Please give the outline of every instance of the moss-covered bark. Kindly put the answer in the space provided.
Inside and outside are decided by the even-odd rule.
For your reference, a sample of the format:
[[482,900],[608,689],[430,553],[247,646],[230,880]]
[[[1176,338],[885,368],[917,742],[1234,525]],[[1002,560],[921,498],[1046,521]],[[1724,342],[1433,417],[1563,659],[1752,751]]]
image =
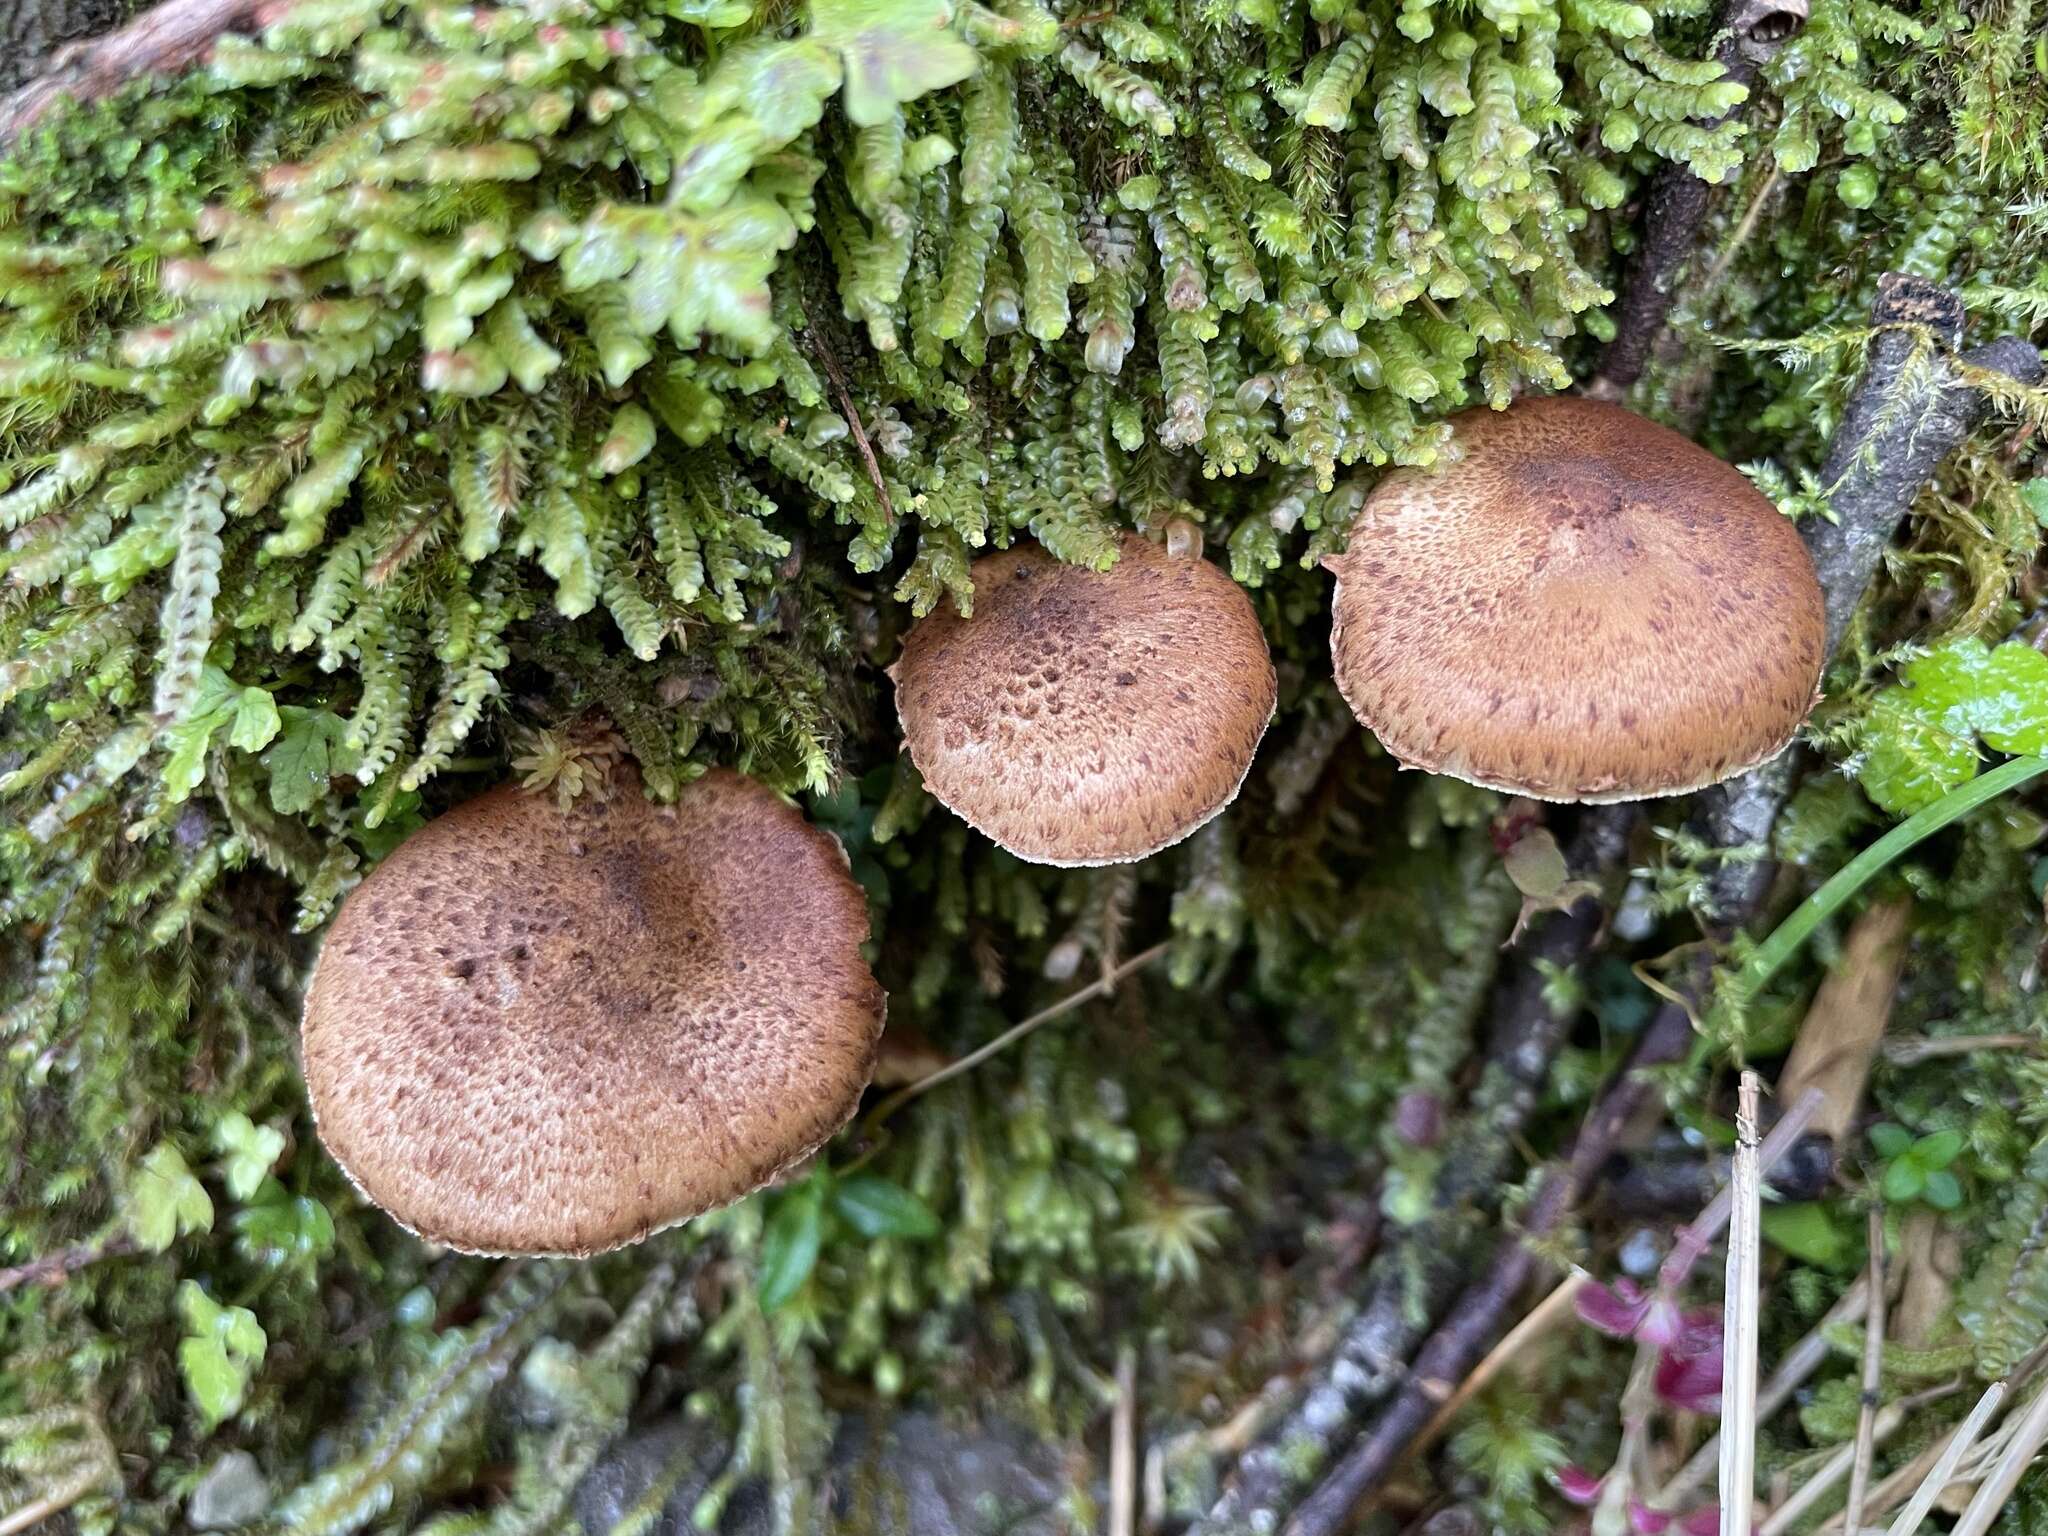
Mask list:
[[121,0],[14,0],[0,16],[0,93],[8,92],[34,77],[60,45],[99,34],[119,24],[132,7]]

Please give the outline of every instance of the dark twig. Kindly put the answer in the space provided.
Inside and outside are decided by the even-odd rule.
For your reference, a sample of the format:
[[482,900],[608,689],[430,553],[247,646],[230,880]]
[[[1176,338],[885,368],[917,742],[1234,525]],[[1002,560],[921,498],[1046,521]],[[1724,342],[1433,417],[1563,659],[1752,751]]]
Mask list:
[[[1652,178],[1638,224],[1642,237],[1629,267],[1616,313],[1616,334],[1604,350],[1591,392],[1617,395],[1641,377],[1676,296],[1676,280],[1695,253],[1710,194],[1710,186],[1684,165],[1666,163]],[[1724,0],[1718,19],[1719,42],[1714,55],[1727,79],[1752,88],[1764,64],[1806,21],[1809,0]],[[1718,122],[1741,113],[1739,105]]]
[[[1401,1385],[1408,1375],[1406,1361],[1469,1271],[1473,1255],[1472,1209],[1490,1207],[1512,1162],[1514,1139],[1531,1116],[1550,1065],[1576,1017],[1576,1008],[1556,1000],[1548,980],[1559,970],[1574,967],[1590,953],[1603,928],[1603,909],[1591,898],[1536,925],[1493,995],[1487,1026],[1486,1062],[1470,1113],[1446,1152],[1429,1215],[1385,1246],[1372,1268],[1363,1305],[1303,1396],[1273,1429],[1242,1455],[1230,1484],[1195,1532],[1267,1530],[1344,1447],[1363,1417]],[[1637,813],[1630,805],[1589,809],[1566,853],[1574,875],[1597,876],[1619,868]]]
[[44,73],[0,102],[0,151],[5,149],[63,100],[92,103],[143,77],[174,72],[202,60],[220,35],[247,27],[262,25],[267,15],[287,8],[281,0],[166,0],[117,32],[59,50]]
[[827,336],[812,317],[808,302],[800,298],[805,319],[806,333],[813,341],[841,407],[852,437],[878,495],[883,510],[892,525],[896,516],[876,454],[866,433],[843,370]]
[[[1881,277],[1871,320],[1881,329],[1871,346],[1864,380],[1849,402],[1819,476],[1836,521],[1812,525],[1806,536],[1827,599],[1828,641],[1831,650],[1846,633],[1858,601],[1923,484],[1988,414],[1989,402],[1950,368],[1945,354],[1959,343],[1964,319],[1960,302],[1943,288],[1901,273]],[[2004,338],[1960,354],[1962,363],[2034,384],[2042,377],[2041,353],[2023,338]]]
[[123,1256],[137,1251],[134,1241],[125,1235],[118,1235],[113,1238],[84,1243],[56,1251],[21,1265],[0,1270],[0,1296],[26,1285],[57,1284],[74,1272],[106,1259]]
[[[1836,524],[1810,523],[1807,533],[1827,602],[1829,636],[1839,640],[1921,485],[1987,414],[1989,403],[1964,383],[1947,360],[1956,328],[1936,332],[1930,355],[1928,331],[1954,300],[1933,285],[1897,274],[1885,275],[1873,313],[1882,328],[1827,460]],[[1667,1003],[1652,1016],[1622,1072],[1605,1087],[1567,1155],[1547,1168],[1520,1233],[1503,1241],[1482,1278],[1470,1287],[1417,1355],[1406,1380],[1376,1421],[1295,1514],[1289,1536],[1332,1536],[1346,1528],[1352,1509],[1399,1461],[1436,1406],[1424,1382],[1459,1380],[1499,1337],[1521,1293],[1542,1264],[1526,1240],[1550,1234],[1570,1213],[1652,1093],[1653,1081],[1643,1069],[1682,1059],[1693,1039],[1691,1006],[1704,996],[1712,967],[1697,960],[1680,983],[1686,1001]],[[1783,759],[1707,797],[1700,817],[1723,847],[1765,842],[1790,790],[1792,775]],[[1713,895],[1712,930],[1724,937],[1759,911],[1769,883],[1769,865],[1760,860],[1739,866],[1746,878]],[[2032,382],[2042,376],[2040,355],[2024,342],[1999,341],[1963,355],[1963,361]]]

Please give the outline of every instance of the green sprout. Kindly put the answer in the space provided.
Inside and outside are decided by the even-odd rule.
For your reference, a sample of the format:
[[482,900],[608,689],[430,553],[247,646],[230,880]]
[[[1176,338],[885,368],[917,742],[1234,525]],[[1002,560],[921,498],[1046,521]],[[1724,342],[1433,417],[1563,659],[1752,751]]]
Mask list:
[[1878,1189],[1889,1204],[1904,1204],[1917,1201],[1942,1211],[1956,1210],[1962,1199],[1962,1186],[1950,1166],[1965,1147],[1962,1133],[1946,1129],[1916,1139],[1912,1133],[1894,1124],[1880,1123],[1870,1128],[1870,1141],[1884,1161]]

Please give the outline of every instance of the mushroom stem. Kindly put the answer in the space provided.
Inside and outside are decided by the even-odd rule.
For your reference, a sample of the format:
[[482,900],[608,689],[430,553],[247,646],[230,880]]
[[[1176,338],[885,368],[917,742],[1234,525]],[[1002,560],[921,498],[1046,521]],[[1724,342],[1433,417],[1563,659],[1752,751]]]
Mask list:
[[[1653,1081],[1642,1069],[1680,1059],[1694,1041],[1693,1012],[1711,980],[1711,965],[1703,956],[1680,981],[1681,1000],[1662,1005],[1639,1036],[1632,1057],[1602,1091],[1567,1156],[1548,1166],[1520,1231],[1505,1238],[1483,1269],[1467,1254],[1452,1256],[1450,1274],[1481,1273],[1431,1335],[1400,1315],[1408,1246],[1389,1243],[1364,1277],[1366,1303],[1292,1412],[1243,1456],[1224,1494],[1190,1536],[1280,1528],[1289,1510],[1300,1509],[1288,1536],[1332,1536],[1355,1502],[1334,1492],[1369,1488],[1381,1469],[1398,1465],[1414,1433],[1433,1413],[1430,1380],[1458,1381],[1503,1333],[1529,1280],[1542,1266],[1524,1240],[1550,1233],[1575,1207],[1651,1093]],[[1881,280],[1872,318],[1880,330],[1828,456],[1836,524],[1814,519],[1804,531],[1822,584],[1830,646],[1840,639],[1923,482],[1984,418],[1990,403],[1966,382],[1968,369],[1995,369],[2027,383],[2041,378],[2040,355],[2025,341],[2006,339],[1924,366],[1927,335],[1952,348],[1960,326],[1938,331],[1936,318],[1958,312],[1952,296],[1920,279],[1889,273]],[[1534,1093],[1565,1029],[1551,1015],[1546,983],[1559,964],[1572,968],[1592,952],[1598,922],[1561,957],[1551,930],[1577,931],[1574,913],[1554,916],[1498,981],[1485,1071],[1535,1072]],[[1697,797],[1696,827],[1721,848],[1765,845],[1796,778],[1796,752]],[[1715,937],[1727,937],[1760,910],[1773,871],[1766,860],[1733,862],[1709,891]],[[1499,1183],[1501,1164],[1460,1154],[1485,1142],[1485,1128],[1466,1125],[1444,1160],[1435,1194]],[[1628,821],[1622,820],[1605,866],[1586,865],[1575,847],[1572,872],[1596,878],[1619,865]],[[1630,806],[1589,810],[1581,839]]]

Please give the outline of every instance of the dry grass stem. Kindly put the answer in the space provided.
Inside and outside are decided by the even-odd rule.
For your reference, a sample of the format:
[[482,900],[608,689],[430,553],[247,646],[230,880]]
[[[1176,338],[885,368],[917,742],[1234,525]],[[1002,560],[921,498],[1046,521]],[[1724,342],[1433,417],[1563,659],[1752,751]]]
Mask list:
[[1884,1232],[1882,1207],[1874,1205],[1868,1214],[1869,1267],[1867,1276],[1870,1298],[1865,1325],[1860,1406],[1849,1489],[1843,1517],[1845,1532],[1860,1532],[1872,1471],[1875,1423],[1880,1400],[1886,1305],[1884,1274]]
[[[1659,1271],[1660,1286],[1675,1291],[1730,1220],[1737,1185],[1731,1179],[1692,1223],[1682,1230]],[[1767,1174],[1808,1129],[1825,1104],[1825,1095],[1816,1087],[1803,1093],[1781,1117],[1758,1147],[1759,1174]]]
[[1485,1388],[1524,1348],[1562,1322],[1570,1321],[1578,1292],[1590,1278],[1585,1271],[1575,1269],[1510,1330],[1466,1378],[1417,1437],[1410,1452],[1417,1456],[1431,1446],[1474,1395]]
[[1118,1351],[1115,1377],[1117,1397],[1112,1416],[1111,1453],[1109,1483],[1109,1536],[1135,1536],[1137,1499],[1136,1402],[1136,1352],[1133,1346],[1125,1344]]
[[1724,1345],[1720,1471],[1720,1536],[1750,1536],[1753,1517],[1758,1375],[1759,1282],[1762,1161],[1758,1138],[1760,1083],[1754,1071],[1745,1071],[1740,1081],[1733,1176],[1729,1189],[1733,1219],[1728,1250],[1724,1312]]
[[1924,1478],[1910,1501],[1888,1529],[1887,1536],[1913,1536],[1951,1480],[1960,1462],[1973,1446],[2002,1402],[2006,1392],[2005,1383],[1995,1383],[1986,1390],[1963,1423],[1950,1436],[1931,1472]]
[[1887,1041],[1882,1048],[1882,1053],[1888,1062],[1899,1065],[1909,1065],[1933,1059],[1984,1051],[2014,1051],[2039,1053],[2048,1043],[2038,1036],[2021,1033],[2004,1033],[1939,1037],[1919,1036],[1903,1036]]
[[2030,1402],[2020,1420],[2011,1428],[2003,1451],[1952,1530],[1949,1536],[1984,1536],[2003,1509],[2030,1463],[2048,1437],[2048,1389],[2043,1390]]

